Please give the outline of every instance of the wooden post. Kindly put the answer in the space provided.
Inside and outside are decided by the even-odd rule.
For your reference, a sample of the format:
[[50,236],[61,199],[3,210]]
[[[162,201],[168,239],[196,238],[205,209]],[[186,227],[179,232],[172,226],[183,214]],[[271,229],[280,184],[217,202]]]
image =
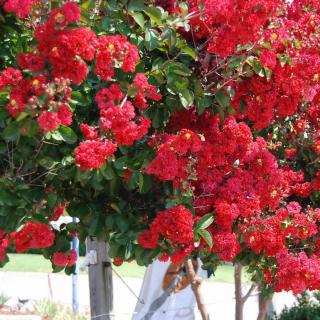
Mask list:
[[91,319],[94,320],[110,320],[114,319],[113,312],[113,290],[112,271],[111,262],[110,258],[108,254],[108,247],[107,243],[101,242],[97,242],[95,238],[87,238],[87,253],[91,250],[95,250],[97,254],[97,264],[93,264],[89,265],[89,279],[90,297]]

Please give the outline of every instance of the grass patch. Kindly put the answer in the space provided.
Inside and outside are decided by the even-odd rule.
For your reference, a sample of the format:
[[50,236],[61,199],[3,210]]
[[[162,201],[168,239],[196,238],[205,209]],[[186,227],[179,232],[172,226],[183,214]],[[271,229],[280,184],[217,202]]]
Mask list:
[[[10,262],[3,267],[0,271],[11,272],[39,272],[50,273],[52,272],[51,263],[49,260],[44,259],[44,257],[40,255],[34,254],[9,254]],[[133,262],[131,263],[124,263],[121,267],[112,266],[115,270],[121,277],[125,277],[142,278],[146,269],[147,268],[139,266]],[[233,283],[234,281],[234,267],[231,265],[224,265],[219,267],[215,273],[215,275],[210,277],[210,281]],[[245,282],[249,282],[249,278],[244,271],[243,280]],[[80,266],[83,260],[83,257],[80,257]],[[87,270],[81,273],[86,275]]]

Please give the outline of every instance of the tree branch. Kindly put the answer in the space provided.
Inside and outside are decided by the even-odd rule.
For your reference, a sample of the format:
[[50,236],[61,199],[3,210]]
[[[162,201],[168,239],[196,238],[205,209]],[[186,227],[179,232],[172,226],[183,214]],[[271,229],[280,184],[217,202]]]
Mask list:
[[244,303],[247,301],[251,294],[254,290],[256,287],[255,283],[254,285],[253,283],[250,288],[246,294],[247,295],[243,296],[242,301]]

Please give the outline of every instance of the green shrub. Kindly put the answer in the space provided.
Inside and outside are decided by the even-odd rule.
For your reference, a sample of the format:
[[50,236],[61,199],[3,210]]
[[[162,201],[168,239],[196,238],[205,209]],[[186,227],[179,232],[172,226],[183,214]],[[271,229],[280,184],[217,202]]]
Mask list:
[[312,294],[306,292],[297,297],[297,301],[294,306],[290,308],[286,307],[279,316],[275,316],[272,320],[320,320],[320,292],[316,292]]

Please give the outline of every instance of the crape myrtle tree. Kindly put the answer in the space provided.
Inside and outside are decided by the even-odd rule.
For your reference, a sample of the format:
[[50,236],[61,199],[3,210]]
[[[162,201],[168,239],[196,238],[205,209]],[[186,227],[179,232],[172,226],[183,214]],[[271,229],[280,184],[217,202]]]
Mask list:
[[[320,3],[316,0],[280,0],[100,1],[78,1],[0,0],[1,57],[0,94],[0,163],[0,254],[1,266],[8,262],[7,250],[11,245],[18,253],[33,248],[42,248],[44,257],[52,261],[53,270],[72,274],[76,255],[70,248],[70,238],[77,233],[81,240],[91,235],[110,244],[110,254],[117,264],[134,259],[140,265],[149,265],[155,258],[180,263],[192,257],[200,257],[205,269],[214,269],[222,262],[234,262],[246,266],[254,281],[267,292],[290,290],[297,294],[307,289],[320,289],[320,205],[320,62],[319,49]],[[79,218],[78,224],[63,224],[58,231],[50,224],[65,213]]]

